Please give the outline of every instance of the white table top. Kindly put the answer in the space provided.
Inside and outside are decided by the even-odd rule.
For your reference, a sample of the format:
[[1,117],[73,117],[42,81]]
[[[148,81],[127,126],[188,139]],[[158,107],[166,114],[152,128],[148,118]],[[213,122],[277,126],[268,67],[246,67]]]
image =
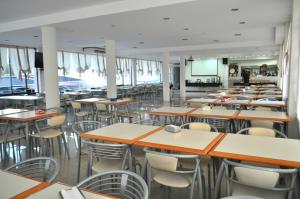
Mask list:
[[112,101],[108,99],[102,100],[101,100],[97,103],[100,103],[108,105],[119,105],[128,104],[133,101],[131,98],[125,98],[121,99],[117,99],[116,101]]
[[37,100],[41,100],[45,98],[38,96],[27,96],[15,95],[13,96],[4,96],[0,97],[0,99],[7,100],[31,100],[29,101]]
[[253,106],[252,105],[267,106],[284,106],[288,105],[284,102],[286,101],[262,101],[254,100],[250,102],[249,105]]
[[207,103],[216,101],[216,99],[212,99],[200,98],[193,98],[185,101],[187,102],[185,103]]
[[156,132],[138,141],[136,144],[137,145],[145,147],[149,147],[162,149],[175,151],[194,154],[203,155],[207,154],[209,150],[213,147],[216,142],[224,136],[224,134],[220,133],[211,132],[196,130],[183,129],[178,133],[174,133],[168,132],[163,129]]
[[239,159],[240,160],[251,161],[270,164],[291,167],[295,167],[300,168],[300,140],[268,137],[233,134],[227,134],[218,145],[208,154],[210,155],[225,158]]
[[192,112],[187,115],[189,116],[196,117],[200,117],[217,118],[235,118],[238,112],[237,110],[227,110],[217,109],[207,110],[203,110],[199,108]]
[[1,170],[0,171],[0,198],[2,199],[10,198],[17,195],[22,193],[28,190],[41,184],[41,182],[40,182],[14,174]]
[[[55,183],[45,188],[44,189],[33,194],[26,198],[31,199],[59,199],[59,193],[62,189],[66,189],[71,188],[71,186],[59,183]],[[81,190],[82,193],[86,199],[109,199],[112,197],[109,197],[102,195],[94,193],[92,193],[87,191]]]
[[157,115],[174,115],[183,116],[190,112],[194,110],[195,108],[178,107],[172,107],[165,106],[158,108],[154,109],[149,112],[148,113],[148,114]]
[[0,110],[0,116],[3,115],[5,115],[17,113],[28,111],[29,110],[23,109],[18,109],[10,108],[6,108],[8,109],[4,109]]
[[161,127],[157,126],[143,125],[139,124],[125,123],[117,123],[112,125],[97,129],[86,133],[82,133],[80,136],[83,138],[95,139],[108,141],[122,143],[128,144],[132,144],[143,137],[144,136],[150,133],[152,133],[161,128]]
[[249,103],[251,101],[249,100],[240,100],[230,99],[223,101],[222,102],[219,98],[218,100],[212,103],[213,104],[237,104],[244,105]]
[[239,114],[237,115],[236,119],[253,120],[266,120],[279,121],[288,122],[289,120],[289,118],[285,112],[273,111],[264,111],[246,110],[241,110]]
[[105,98],[88,98],[84,99],[76,100],[76,102],[83,103],[95,103],[99,101],[106,100]]

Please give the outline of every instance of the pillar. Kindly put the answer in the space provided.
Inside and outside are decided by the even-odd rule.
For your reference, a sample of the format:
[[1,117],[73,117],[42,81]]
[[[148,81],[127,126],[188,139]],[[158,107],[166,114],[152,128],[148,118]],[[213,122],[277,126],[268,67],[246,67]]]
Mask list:
[[163,55],[163,64],[162,73],[163,89],[163,101],[168,102],[170,101],[170,97],[169,80],[169,69],[170,57],[169,52],[164,52]]
[[291,120],[292,121],[288,123],[288,134],[289,138],[299,138],[299,125],[297,117],[297,112],[299,113],[300,109],[300,104],[298,107],[298,98],[300,97],[299,92],[300,89],[299,84],[299,65],[300,43],[300,0],[294,0],[293,3],[292,25],[291,34],[290,64],[289,73],[289,80],[288,103],[288,114]]
[[53,27],[45,26],[41,28],[42,34],[42,44],[43,54],[44,74],[46,74],[43,78],[44,80],[45,92],[46,109],[53,108],[60,107],[60,100],[59,89],[58,78],[57,59],[56,38],[56,29]]
[[107,98],[117,98],[117,94],[116,77],[117,68],[116,63],[116,45],[114,40],[107,40],[105,41],[106,55],[107,73]]
[[185,79],[186,81],[185,74],[185,68],[186,70],[185,62],[185,58],[184,56],[180,56],[180,97],[183,99],[185,99],[186,93],[186,86]]

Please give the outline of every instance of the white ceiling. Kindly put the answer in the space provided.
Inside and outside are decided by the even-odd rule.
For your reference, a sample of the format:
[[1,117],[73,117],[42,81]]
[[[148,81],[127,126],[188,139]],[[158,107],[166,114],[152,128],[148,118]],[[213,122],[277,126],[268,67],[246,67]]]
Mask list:
[[[118,53],[120,55],[146,57],[160,57],[161,52],[165,50],[169,51],[175,56],[182,54],[188,55],[191,54],[202,56],[232,56],[235,54],[260,54],[264,53],[273,54],[279,49],[275,41],[275,28],[283,26],[290,18],[292,11],[292,0],[199,0],[190,2],[120,13],[54,24],[57,29],[58,49],[76,50],[85,46],[104,46],[104,39],[112,39],[116,40]],[[0,21],[14,20],[24,17],[29,17],[52,12],[57,11],[58,7],[56,3],[61,2],[60,10],[76,8],[85,5],[92,5],[99,2],[99,0],[87,0],[83,1],[75,0],[68,7],[68,0],[54,0],[50,1],[42,0],[45,4],[38,4],[38,11],[30,13],[30,3],[39,2],[36,0],[27,0],[27,5],[24,0],[20,7],[24,5],[24,10],[17,8],[16,0],[5,1],[1,0],[0,13]],[[41,32],[39,27],[36,28],[0,33],[0,43],[5,44],[9,44],[41,47]],[[231,8],[239,8],[238,12],[232,12]],[[108,0],[101,0],[100,3],[106,3]],[[170,17],[170,20],[163,20],[164,17]],[[244,20],[247,24],[239,24]],[[238,33],[242,36],[233,36]],[[182,38],[187,38],[187,41],[183,41]],[[38,34],[38,38],[32,37]],[[188,27],[188,31],[183,29]],[[4,13],[1,11],[5,9]]]

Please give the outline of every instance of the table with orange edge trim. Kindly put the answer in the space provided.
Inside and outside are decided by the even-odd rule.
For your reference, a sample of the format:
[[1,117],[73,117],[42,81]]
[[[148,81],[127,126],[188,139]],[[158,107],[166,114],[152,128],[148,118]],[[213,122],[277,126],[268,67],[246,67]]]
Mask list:
[[242,110],[237,114],[236,119],[243,120],[268,120],[280,122],[289,122],[290,120],[286,112],[274,111],[265,111],[247,110]]
[[[35,192],[33,192],[27,197],[25,198],[32,199],[52,199],[59,198],[59,192],[63,189],[68,189],[73,187],[69,185],[62,183],[58,182],[53,184],[52,184],[42,189]],[[82,194],[83,194],[86,199],[118,199],[115,197],[107,196],[104,194],[97,193],[81,189]]]
[[147,147],[161,149],[174,151],[191,154],[202,155],[206,155],[211,149],[224,135],[223,133],[210,132],[206,131],[200,132],[202,131],[197,130],[181,129],[181,131],[177,133],[168,132],[162,129],[141,139],[134,144],[138,146]]
[[42,182],[15,174],[7,171],[0,170],[0,198],[8,198],[19,199],[24,198],[32,193],[40,190],[48,186],[48,183]]
[[253,136],[237,134],[233,134],[229,133],[224,136],[210,151],[208,154],[209,156],[239,160],[273,165],[294,168],[300,168],[300,140],[296,139],[290,139],[269,137],[259,136]]
[[[41,119],[58,115],[62,114],[61,113],[60,111],[52,110],[47,110],[43,113],[39,114],[34,111],[25,111],[12,114],[5,115],[1,115],[0,118],[0,120],[8,121],[8,124],[6,129],[5,131],[7,135],[10,131],[10,127],[13,126],[13,122],[17,122],[24,123],[25,125],[26,145],[27,146],[29,146],[29,125],[35,121]],[[29,151],[31,150],[26,150],[26,154],[30,156]]]
[[[106,141],[131,145],[135,143],[137,141],[159,130],[164,127],[137,124],[127,123],[118,123],[108,126],[91,131],[83,133],[80,134],[80,140],[83,139],[89,139]],[[77,179],[79,182],[80,168],[80,162],[81,156],[79,155],[78,160],[78,174]],[[79,153],[80,155],[81,148],[79,147]]]
[[[185,118],[187,115],[189,113],[195,110],[196,108],[178,107],[162,106],[162,107],[154,109],[148,112],[147,113],[151,116],[159,117],[160,116],[169,116],[171,121],[171,116],[175,116],[174,123],[176,119],[178,116],[179,118],[179,122],[180,120],[183,124],[185,120]],[[165,124],[167,121],[167,117],[165,117]]]

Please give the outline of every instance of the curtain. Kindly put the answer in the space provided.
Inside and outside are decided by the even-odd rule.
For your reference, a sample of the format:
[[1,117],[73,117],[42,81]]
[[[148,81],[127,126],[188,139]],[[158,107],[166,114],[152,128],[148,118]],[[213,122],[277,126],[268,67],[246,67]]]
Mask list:
[[0,49],[0,77],[1,79],[3,72],[4,74],[4,69],[3,65],[4,65],[2,61],[2,55],[1,50],[3,49]]

